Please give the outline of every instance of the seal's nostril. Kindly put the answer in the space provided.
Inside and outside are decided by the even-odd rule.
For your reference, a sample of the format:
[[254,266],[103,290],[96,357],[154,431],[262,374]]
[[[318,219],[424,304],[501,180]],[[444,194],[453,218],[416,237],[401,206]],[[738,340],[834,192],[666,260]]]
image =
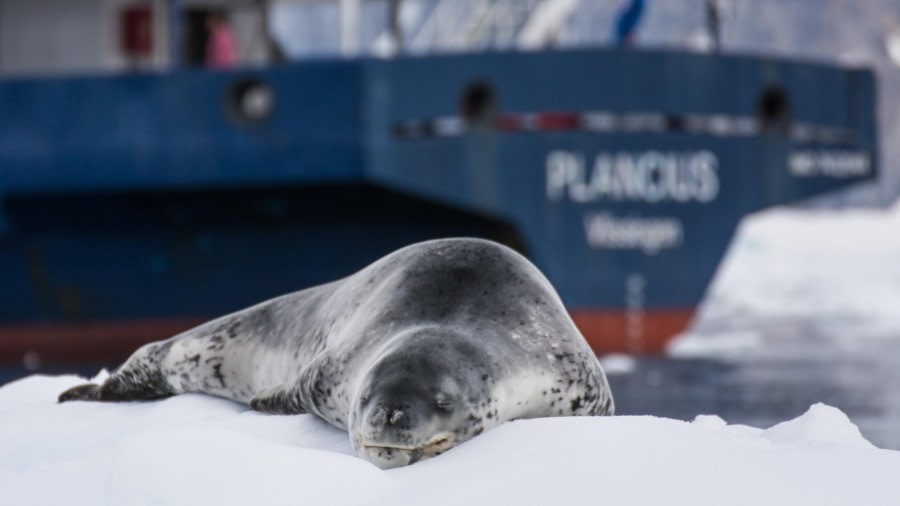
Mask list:
[[388,421],[388,410],[380,406],[371,417],[371,424],[376,427],[385,425]]
[[395,425],[401,421],[404,417],[405,415],[403,411],[399,410],[394,410],[390,418],[389,422],[391,425]]

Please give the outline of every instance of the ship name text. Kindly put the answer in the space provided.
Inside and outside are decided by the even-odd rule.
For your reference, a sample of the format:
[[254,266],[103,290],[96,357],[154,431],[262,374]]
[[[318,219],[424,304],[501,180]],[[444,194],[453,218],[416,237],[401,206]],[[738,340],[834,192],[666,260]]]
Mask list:
[[652,150],[640,152],[600,152],[593,159],[590,166],[584,153],[565,150],[556,150],[549,153],[546,160],[546,195],[549,201],[555,202],[567,199],[575,203],[584,203],[608,201],[656,203],[661,202],[671,202],[686,203],[690,202],[707,203],[715,199],[719,192],[719,160],[712,151],[670,152]]
[[631,250],[640,250],[649,255],[655,254],[662,250],[677,248],[682,245],[684,238],[683,226],[680,220],[672,217],[618,217],[608,213],[589,213],[584,216],[584,225],[587,242],[592,249]]
[[803,150],[791,152],[788,161],[788,167],[791,175],[802,178],[821,177],[840,179],[862,177],[872,174],[872,163],[871,158],[867,152],[846,150],[847,151],[825,150]]

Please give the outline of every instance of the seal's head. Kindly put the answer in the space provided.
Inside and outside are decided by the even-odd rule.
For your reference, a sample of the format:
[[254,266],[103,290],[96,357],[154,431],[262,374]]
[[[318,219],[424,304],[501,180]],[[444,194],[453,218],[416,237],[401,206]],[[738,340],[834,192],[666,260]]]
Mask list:
[[491,379],[489,360],[482,347],[476,346],[464,339],[446,339],[447,330],[431,328],[417,331],[412,335],[402,336],[403,346],[392,346],[376,360],[361,382],[350,412],[349,429],[352,444],[357,454],[383,469],[403,466],[438,455],[482,432],[495,415],[483,416],[494,411],[488,390]]

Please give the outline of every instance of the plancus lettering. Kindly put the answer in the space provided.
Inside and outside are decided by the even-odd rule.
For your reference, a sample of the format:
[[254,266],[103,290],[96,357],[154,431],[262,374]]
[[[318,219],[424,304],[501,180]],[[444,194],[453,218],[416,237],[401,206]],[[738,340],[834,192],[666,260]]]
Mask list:
[[715,199],[719,193],[718,158],[711,151],[679,152],[647,151],[638,153],[624,152],[599,152],[589,164],[584,154],[565,150],[557,150],[548,154],[546,162],[546,194],[549,201],[569,200],[576,203],[585,203],[605,201],[627,201],[652,203],[669,201],[684,203],[693,202],[706,203]]

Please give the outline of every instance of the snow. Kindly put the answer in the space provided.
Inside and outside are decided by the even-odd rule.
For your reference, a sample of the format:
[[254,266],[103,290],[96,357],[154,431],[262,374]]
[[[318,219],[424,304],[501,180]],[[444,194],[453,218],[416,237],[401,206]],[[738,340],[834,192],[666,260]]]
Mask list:
[[611,375],[630,374],[635,372],[637,364],[637,362],[635,358],[627,354],[621,353],[609,353],[599,357],[599,360],[603,369],[607,375]]
[[774,208],[746,218],[740,226],[736,237],[708,292],[697,321],[689,332],[671,344],[669,354],[678,357],[736,356],[761,344],[761,334],[771,335],[772,328],[802,324],[804,333],[831,340],[900,339],[900,200],[888,209],[827,210]]
[[840,410],[819,404],[800,417],[765,430],[729,424],[713,414],[689,422],[646,416],[555,418],[510,422],[486,433],[434,459],[386,472],[352,455],[346,434],[309,415],[273,416],[251,412],[243,405],[203,395],[183,395],[160,401],[118,404],[79,403],[55,404],[56,394],[84,380],[73,376],[34,376],[0,387],[0,504],[56,505],[66,503],[99,505],[200,504],[392,504],[660,504],[679,505],[839,504],[900,505],[900,452],[873,448]]
[[[346,434],[311,416],[270,416],[249,411],[246,406],[204,395],[185,395],[155,402],[116,404],[80,403],[55,404],[58,393],[85,380],[72,376],[34,376],[0,387],[0,504],[55,505],[65,503],[101,505],[198,504],[481,504],[655,504],[680,505],[838,504],[900,505],[900,452],[873,447],[842,410],[816,403],[803,415],[763,429],[730,423],[715,414],[700,415],[691,422],[648,416],[537,419],[507,423],[432,460],[385,472],[354,456]],[[675,356],[742,357],[749,350],[770,348],[772,338],[798,341],[805,354],[811,343],[824,340],[886,342],[900,336],[900,201],[890,209],[845,211],[772,209],[745,220],[713,284],[694,328],[669,348]],[[611,376],[635,373],[637,360],[626,355],[608,355],[600,359]]]
[[693,331],[689,331],[679,336],[668,345],[667,351],[668,355],[674,358],[700,358],[727,357],[731,358],[742,356],[746,351],[756,348],[762,341],[762,337],[758,332],[752,330],[720,331],[711,335]]

